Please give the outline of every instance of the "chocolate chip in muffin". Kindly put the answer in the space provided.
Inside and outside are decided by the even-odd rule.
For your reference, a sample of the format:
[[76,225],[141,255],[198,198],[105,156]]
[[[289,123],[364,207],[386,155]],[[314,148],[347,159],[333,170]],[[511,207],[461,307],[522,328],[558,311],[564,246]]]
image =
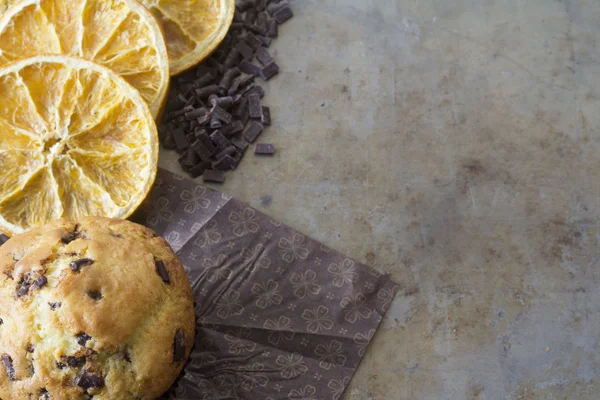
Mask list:
[[39,400],[50,400],[50,395],[48,391],[44,388],[41,388],[39,392]]
[[4,244],[5,242],[9,240],[9,237],[8,236],[4,234],[0,234],[0,246]]
[[17,291],[16,289],[15,296],[17,297],[21,297],[27,294],[31,285],[31,283],[29,275],[25,275],[27,276],[22,277],[17,286]]
[[160,276],[164,283],[169,284],[170,284],[170,278],[168,272],[164,263],[162,260],[155,260],[156,271],[159,276]]
[[75,379],[75,384],[80,387],[86,390],[93,388],[99,388],[104,386],[104,378],[100,376],[93,374],[86,370],[83,374]]
[[97,290],[90,290],[85,293],[93,300],[97,300],[95,301],[102,299],[103,297],[101,292]]
[[15,371],[12,358],[7,354],[3,354],[1,358],[1,360],[7,372],[8,376],[11,381],[15,381],[16,380]]
[[87,258],[81,258],[83,259],[76,260],[69,263],[71,270],[75,272],[79,272],[81,267],[85,266],[89,266],[95,262],[91,259]]
[[61,362],[57,362],[56,367],[57,365],[57,368],[62,370],[63,369],[67,366],[65,364]]
[[47,283],[48,281],[46,277],[47,276],[41,275],[33,282],[33,287],[36,289],[40,289],[44,287]]
[[4,324],[3,320],[4,319],[0,318],[0,326]]
[[62,303],[60,302],[49,302],[48,304],[53,311],[61,307]]
[[128,349],[124,349],[123,352],[123,357],[126,362],[131,363],[131,357]]
[[35,349],[33,345],[30,343],[29,343],[26,348],[26,351],[29,353],[33,353]]
[[79,357],[73,356],[63,356],[62,358],[64,362],[65,361],[68,366],[72,368],[76,368],[84,365],[86,361],[86,357],[84,356]]
[[85,346],[88,340],[93,339],[89,335],[83,332],[81,332],[76,335],[78,344],[82,346]]
[[174,338],[173,349],[173,357],[174,363],[181,361],[185,358],[185,352],[186,348],[185,341],[185,335],[182,329],[178,329],[175,334]]
[[68,244],[77,239],[80,237],[79,226],[80,225],[76,224],[73,230],[73,231],[63,234],[61,241],[63,244]]

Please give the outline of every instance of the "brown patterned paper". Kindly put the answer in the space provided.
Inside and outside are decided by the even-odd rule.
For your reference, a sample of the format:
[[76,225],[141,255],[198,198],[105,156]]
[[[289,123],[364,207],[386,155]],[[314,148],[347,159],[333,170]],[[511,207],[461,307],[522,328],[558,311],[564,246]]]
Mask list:
[[148,226],[166,238],[180,257],[190,278],[195,295],[198,332],[190,359],[177,383],[163,399],[319,400],[340,398],[355,371],[398,288],[391,280],[375,271],[346,257],[307,237],[237,200],[162,169],[149,199],[133,219]]

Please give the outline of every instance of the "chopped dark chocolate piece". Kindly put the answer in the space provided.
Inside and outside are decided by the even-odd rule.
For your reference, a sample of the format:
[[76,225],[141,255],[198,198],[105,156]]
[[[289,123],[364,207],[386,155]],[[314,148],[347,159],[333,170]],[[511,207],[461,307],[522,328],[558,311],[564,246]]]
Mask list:
[[236,152],[236,147],[232,145],[226,148],[220,152],[215,155],[215,159],[220,160],[227,155],[233,157],[233,156]]
[[259,144],[255,144],[254,151],[255,155],[271,155],[275,154],[275,148],[273,144],[265,143],[257,143]]
[[185,118],[190,121],[201,117],[205,115],[208,111],[206,108],[200,107],[186,113],[185,114]]
[[254,2],[249,0],[241,0],[237,2],[236,7],[240,12],[244,12],[248,10],[250,8],[254,6]]
[[263,44],[265,47],[269,47],[271,45],[272,41],[273,40],[269,37],[265,36],[258,36],[260,40],[264,43]]
[[85,346],[88,340],[93,339],[89,335],[83,332],[81,332],[76,335],[77,341],[80,346]]
[[[225,124],[227,124],[231,123],[232,119],[232,115],[219,106],[217,105],[216,107],[215,105],[211,111],[212,114],[222,122]],[[212,126],[212,119],[211,121],[211,128]]]
[[214,84],[207,86],[195,90],[194,92],[197,97],[201,99],[205,99],[209,97],[211,94],[215,94],[219,93],[219,89],[218,85]]
[[260,96],[260,98],[264,97],[265,93],[263,88],[261,86],[257,85],[253,85],[245,94],[246,96],[250,96],[251,94],[256,93]]
[[244,27],[249,31],[260,36],[266,34],[267,30],[266,25],[262,25],[252,24],[248,24],[244,23]]
[[243,13],[238,9],[236,9],[234,13],[233,20],[233,22],[243,22]]
[[242,56],[244,60],[251,61],[254,56],[254,49],[251,47],[246,43],[244,41],[240,41],[236,46]]
[[266,8],[267,12],[272,16],[273,14],[279,10],[284,7],[289,6],[289,4],[288,0],[282,0],[278,2],[272,1],[270,3]]
[[271,38],[274,38],[278,36],[278,25],[276,21],[274,20],[268,20],[267,23],[267,36]]
[[45,275],[40,275],[33,283],[33,287],[36,289],[40,289],[44,287],[47,283],[48,281]]
[[257,17],[254,23],[254,25],[260,27],[265,27],[266,29],[266,23],[268,19],[267,13],[265,12],[260,12]]
[[196,86],[197,87],[201,88],[211,84],[214,81],[215,77],[211,72],[206,72],[202,77],[198,79],[194,82]]
[[200,140],[196,140],[193,144],[192,142],[192,147],[200,159],[205,161],[209,160],[211,155],[213,155],[216,149],[213,147],[212,149],[205,146]]
[[227,125],[226,129],[224,129],[221,131],[224,136],[229,137],[235,134],[240,132],[244,130],[244,125],[239,120],[237,120],[228,125]]
[[293,17],[293,13],[290,7],[288,6],[284,6],[277,11],[272,15],[275,20],[278,24],[281,24]]
[[48,304],[53,311],[61,307],[62,303],[58,302],[49,302]]
[[72,260],[69,264],[70,267],[73,272],[78,272],[80,271],[81,267],[86,266],[92,265],[94,261],[91,259],[87,258],[83,258],[73,261]]
[[266,106],[262,106],[262,121],[261,121],[264,126],[270,126],[271,124],[271,119],[270,108]]
[[264,66],[266,66],[273,62],[274,62],[274,60],[270,53],[264,48],[261,48],[257,50],[256,55],[257,58],[260,63]]
[[172,133],[173,137],[175,141],[177,150],[181,152],[185,151],[189,146],[184,130],[182,128],[178,128],[172,131]]
[[251,8],[247,10],[244,16],[244,23],[245,25],[254,23],[257,17],[258,12],[257,11],[255,8]]
[[234,104],[234,99],[232,96],[218,97],[216,95],[212,95],[209,99],[209,101],[213,107],[215,106],[219,106],[223,108],[229,108],[233,106]]
[[168,132],[163,143],[163,147],[168,150],[172,150],[176,148],[176,144],[172,134],[171,132]]
[[266,66],[261,70],[261,75],[264,80],[268,80],[272,78],[274,76],[279,73],[279,68],[278,66],[274,61]]
[[185,135],[188,142],[189,143],[194,142],[196,138],[195,139],[195,134],[192,132],[190,132]]
[[252,63],[245,60],[242,60],[239,65],[239,69],[243,72],[247,74],[253,75],[255,76],[260,75],[261,71],[261,68],[257,65]]
[[248,105],[248,101],[247,97],[242,97],[239,102],[235,108],[233,112],[233,114],[236,118],[240,118],[243,114],[245,109],[247,109]]
[[194,108],[191,106],[185,106],[185,107],[179,110],[173,111],[170,114],[169,112],[168,118],[170,119],[174,119],[178,117],[182,116],[187,112],[192,111]]
[[102,297],[103,297],[101,292],[97,290],[90,290],[86,292],[87,296],[96,301],[102,299]]
[[244,29],[244,23],[241,21],[232,22],[232,23],[230,27],[230,31],[239,31]]
[[239,67],[234,67],[229,69],[223,74],[223,76],[218,85],[219,89],[225,94],[230,87],[232,83],[234,78],[241,74]]
[[209,123],[212,117],[210,113],[207,113],[207,114],[197,119],[197,123],[201,126],[203,126]]
[[[222,150],[230,146],[230,142],[219,130],[215,130],[210,136],[211,139],[216,146],[218,148]],[[219,158],[218,153],[216,157],[217,159]]]
[[211,167],[211,163],[208,161],[203,161],[198,164],[190,169],[189,172],[193,179],[203,174],[205,170],[209,169]]
[[78,376],[75,380],[75,384],[80,387],[86,390],[93,388],[100,388],[105,385],[104,378],[100,376],[92,374],[92,373],[86,370],[82,375]]
[[[216,150],[216,148],[213,143],[209,136],[205,130],[201,130],[196,132],[196,136],[199,141],[212,152],[209,154],[212,155]],[[201,159],[207,160],[207,158],[203,158],[201,155]]]
[[263,125],[255,121],[251,121],[243,135],[245,140],[251,143],[262,133],[263,129]]
[[246,150],[248,146],[249,145],[247,141],[240,137],[236,137],[232,139],[232,144],[242,152]]
[[235,168],[236,164],[236,162],[234,158],[229,155],[225,155],[217,161],[212,164],[213,169],[225,171],[230,170]]
[[221,120],[219,119],[217,115],[213,114],[212,115],[210,123],[210,128],[213,129],[217,129],[221,128],[223,124]]
[[266,0],[257,0],[256,3],[256,9],[260,12],[265,11],[268,1]]
[[262,107],[260,103],[260,96],[256,93],[252,93],[247,96],[248,100],[249,108],[249,115],[251,118],[262,119]]
[[244,40],[249,46],[255,50],[259,48],[263,45],[262,41],[255,35],[251,32],[247,32],[245,37]]
[[184,360],[186,351],[185,334],[183,330],[177,329],[174,337],[173,350],[173,362],[176,363]]
[[165,264],[162,260],[155,260],[155,263],[156,271],[159,276],[163,281],[164,283],[169,284],[170,284],[170,279],[168,271]]
[[[198,156],[195,151],[191,148],[189,148],[182,157],[180,163],[183,169],[187,171],[188,171],[196,165],[197,165],[200,160]],[[194,135],[194,139],[195,141],[195,137]]]
[[1,360],[7,372],[8,376],[11,381],[15,381],[16,380],[16,376],[12,358],[7,354],[3,354],[1,358]]
[[203,178],[204,182],[223,183],[225,180],[225,175],[223,171],[214,170],[210,169],[208,169],[204,171]]

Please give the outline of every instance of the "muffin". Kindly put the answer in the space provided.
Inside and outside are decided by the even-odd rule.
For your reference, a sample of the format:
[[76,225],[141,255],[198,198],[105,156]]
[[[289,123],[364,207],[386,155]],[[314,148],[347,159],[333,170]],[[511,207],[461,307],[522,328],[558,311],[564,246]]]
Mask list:
[[96,400],[139,399],[155,399],[170,387],[182,369],[193,344],[195,324],[192,290],[181,263],[167,242],[145,227],[127,221],[97,217],[88,217],[76,221],[58,220],[10,239],[0,249],[0,399],[92,399]]

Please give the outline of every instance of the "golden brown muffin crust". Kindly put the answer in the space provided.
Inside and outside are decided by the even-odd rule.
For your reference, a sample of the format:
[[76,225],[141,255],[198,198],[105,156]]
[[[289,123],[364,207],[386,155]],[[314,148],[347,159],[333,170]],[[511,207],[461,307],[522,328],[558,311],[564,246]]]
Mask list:
[[145,227],[126,221],[89,216],[78,221],[59,220],[10,239],[0,250],[0,399],[89,399],[92,395],[95,400],[154,399],[167,390],[180,372],[192,346],[194,335],[194,313],[192,291],[187,277],[179,260],[166,241]]

